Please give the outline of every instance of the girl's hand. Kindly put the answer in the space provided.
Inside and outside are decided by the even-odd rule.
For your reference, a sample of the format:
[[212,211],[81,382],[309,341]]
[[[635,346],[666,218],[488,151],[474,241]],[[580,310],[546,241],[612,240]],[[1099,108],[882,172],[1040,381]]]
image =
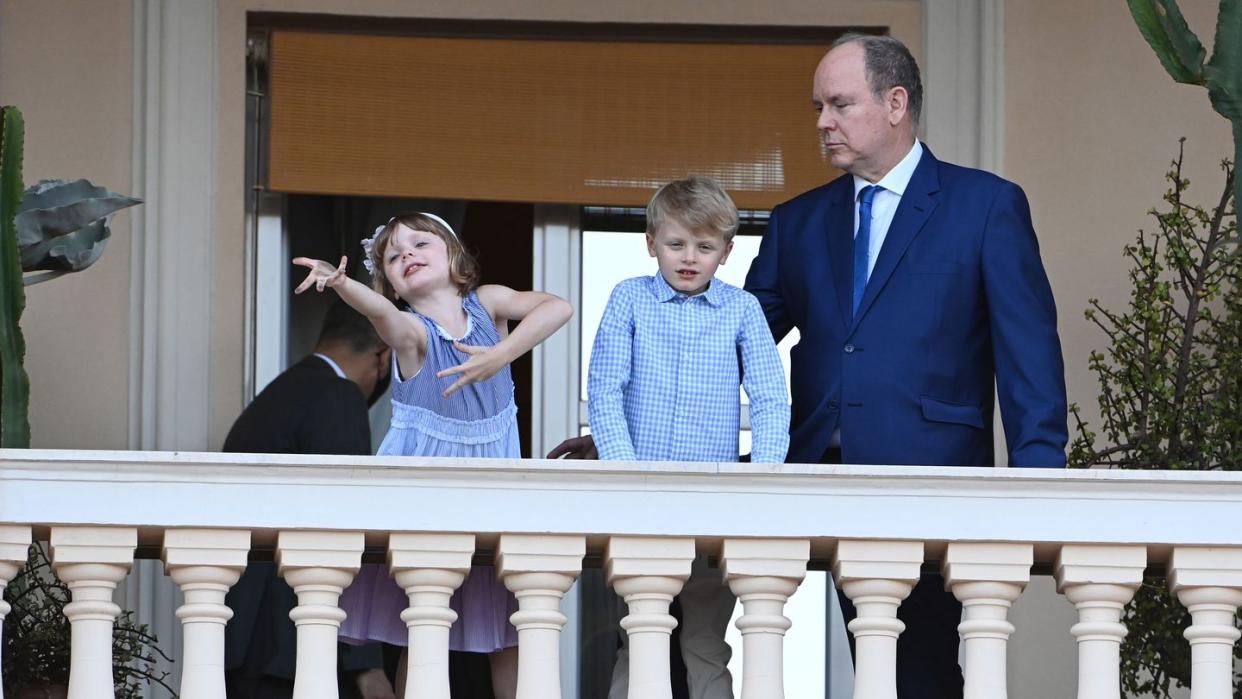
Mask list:
[[317,291],[321,292],[327,287],[334,287],[339,285],[347,279],[346,272],[347,256],[342,256],[339,265],[334,268],[329,262],[303,257],[293,258],[293,263],[310,269],[308,276],[293,292],[299,294],[308,289],[314,283]]
[[441,378],[456,374],[461,374],[460,378],[442,393],[447,397],[464,386],[473,383],[485,380],[495,375],[508,364],[510,360],[494,346],[474,346],[466,345],[460,342],[454,342],[454,348],[471,356],[465,363],[438,372],[436,377]]

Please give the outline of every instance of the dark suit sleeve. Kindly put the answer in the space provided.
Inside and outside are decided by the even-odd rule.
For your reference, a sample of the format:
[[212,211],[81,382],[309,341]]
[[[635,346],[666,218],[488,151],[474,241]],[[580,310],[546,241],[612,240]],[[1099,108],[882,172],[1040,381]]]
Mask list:
[[366,401],[356,384],[346,379],[333,382],[315,395],[304,420],[299,425],[299,452],[311,454],[334,454],[367,455],[372,454]]
[[1020,188],[1008,182],[1003,184],[989,210],[982,248],[984,281],[992,336],[998,395],[1011,467],[1064,467],[1066,463],[1065,446],[1068,441],[1066,396],[1063,361],[1057,329],[1055,303],[1040,257],[1027,199]]
[[793,323],[787,311],[787,306],[783,297],[779,274],[780,267],[779,252],[779,224],[780,206],[772,212],[761,242],[759,251],[750,268],[745,281],[744,288],[755,296],[759,301],[774,339],[778,343],[793,329]]

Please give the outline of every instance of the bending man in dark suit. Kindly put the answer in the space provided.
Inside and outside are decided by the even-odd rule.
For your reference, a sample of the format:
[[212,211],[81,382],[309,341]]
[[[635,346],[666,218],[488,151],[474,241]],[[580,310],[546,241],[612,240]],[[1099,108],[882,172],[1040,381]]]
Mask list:
[[[371,455],[368,402],[383,393],[390,372],[390,349],[381,342],[369,321],[339,300],[328,310],[315,351],[279,376],[262,391],[235,422],[224,443],[224,452]],[[226,628],[226,676],[229,699],[276,699],[292,697],[296,643],[295,625],[287,616],[296,603],[295,595],[269,562],[252,562],[238,583],[229,592],[226,601],[235,613]],[[381,644],[354,646],[340,645],[342,696],[366,699],[393,699],[393,688],[384,674]]]
[[[988,173],[940,162],[915,138],[923,96],[918,66],[905,46],[890,37],[848,35],[838,40],[817,67],[812,88],[818,129],[831,162],[847,174],[775,208],[744,287],[758,297],[777,341],[795,327],[802,337],[792,353],[792,418],[788,462],[979,466],[994,466],[992,424],[994,387],[999,400],[1011,467],[1065,467],[1067,413],[1063,366],[1052,295],[1041,261],[1027,201],[1020,187]],[[962,677],[957,662],[959,606],[937,574],[925,575],[898,612],[906,627],[898,642],[898,696],[902,699],[961,699]],[[593,448],[588,437],[565,441],[548,455],[589,456]],[[852,618],[853,607],[842,597],[846,618]]]

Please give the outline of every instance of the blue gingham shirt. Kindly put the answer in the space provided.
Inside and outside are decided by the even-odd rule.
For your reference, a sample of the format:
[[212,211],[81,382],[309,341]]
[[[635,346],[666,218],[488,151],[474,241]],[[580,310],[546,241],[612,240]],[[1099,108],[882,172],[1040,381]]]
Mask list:
[[788,450],[790,413],[782,363],[758,300],[752,294],[714,278],[704,293],[689,297],[674,290],[660,274],[624,280],[613,289],[593,345],[588,377],[589,417],[591,431],[601,459],[622,460],[737,461],[740,424],[740,383],[750,399],[753,462],[782,463]]

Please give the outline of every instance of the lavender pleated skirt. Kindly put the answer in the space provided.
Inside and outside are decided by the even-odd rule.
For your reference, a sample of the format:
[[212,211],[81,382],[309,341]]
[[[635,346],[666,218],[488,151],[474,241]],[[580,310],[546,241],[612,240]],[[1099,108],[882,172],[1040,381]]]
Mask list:
[[[511,404],[508,409],[492,418],[470,421],[445,418],[422,408],[394,400],[392,425],[378,451],[380,455],[448,456],[471,458],[515,458],[520,456],[515,406]],[[508,619],[517,609],[516,599],[496,576],[493,566],[475,566],[452,596],[450,606],[459,616],[450,629],[450,650],[489,653],[517,645],[517,632]],[[341,597],[340,605],[347,615],[339,633],[342,640],[357,643],[377,641],[404,646],[408,644],[408,629],[399,614],[408,607],[408,597],[392,578],[384,565],[366,563]]]
[[[459,616],[450,629],[450,650],[489,653],[517,645],[517,633],[508,618],[517,610],[516,600],[497,578],[493,566],[475,566],[452,596],[450,606]],[[408,596],[395,583],[384,566],[379,564],[365,564],[353,584],[342,595],[340,604],[348,615],[339,632],[342,640],[357,643],[377,641],[404,646],[408,644],[408,629],[399,616],[408,606]]]

